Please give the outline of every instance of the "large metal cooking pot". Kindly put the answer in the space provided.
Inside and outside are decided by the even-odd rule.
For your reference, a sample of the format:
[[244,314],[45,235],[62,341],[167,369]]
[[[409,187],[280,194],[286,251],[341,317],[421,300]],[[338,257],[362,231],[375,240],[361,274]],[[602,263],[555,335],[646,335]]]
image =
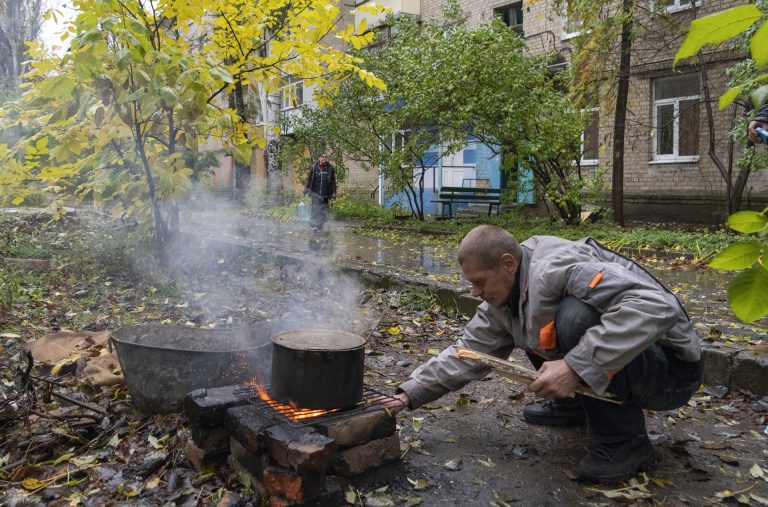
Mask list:
[[123,327],[111,333],[109,337],[110,347],[114,345],[134,407],[146,414],[180,412],[185,395],[197,388],[217,387],[240,383],[257,376],[262,382],[269,377],[271,344],[270,339],[277,329],[271,323],[260,323],[249,327],[222,329],[207,329],[157,325],[142,325]]
[[328,329],[305,328],[281,332],[272,337],[273,348],[272,357],[271,393],[274,398],[283,403],[295,403],[296,407],[318,409],[343,408],[355,405],[362,397],[365,340],[361,336],[343,331]]

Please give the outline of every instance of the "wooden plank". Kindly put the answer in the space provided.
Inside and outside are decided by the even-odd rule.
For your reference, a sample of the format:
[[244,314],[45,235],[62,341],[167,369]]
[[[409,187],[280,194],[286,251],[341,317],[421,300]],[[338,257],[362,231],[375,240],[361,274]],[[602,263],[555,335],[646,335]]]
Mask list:
[[453,202],[458,202],[462,200],[469,202],[481,202],[485,203],[490,202],[497,202],[500,200],[499,197],[487,196],[456,196],[449,199],[445,199],[441,194],[440,199],[443,200],[449,200]]
[[[457,357],[461,359],[469,359],[476,360],[487,366],[491,367],[498,373],[515,382],[527,384],[538,378],[539,375],[537,371],[522,367],[511,362],[486,354],[462,347],[457,347]],[[617,404],[623,403],[610,393],[603,395],[597,394],[590,388],[579,384],[574,390],[575,393]]]
[[486,195],[499,195],[502,193],[501,189],[472,188],[450,187],[443,187],[438,191],[441,193],[469,194]]

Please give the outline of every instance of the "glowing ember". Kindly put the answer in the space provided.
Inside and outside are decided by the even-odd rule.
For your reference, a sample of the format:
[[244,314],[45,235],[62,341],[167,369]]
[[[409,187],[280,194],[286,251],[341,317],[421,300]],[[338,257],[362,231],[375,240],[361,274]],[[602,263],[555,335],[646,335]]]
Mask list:
[[310,409],[300,408],[292,401],[287,404],[276,401],[270,396],[264,387],[254,380],[245,381],[246,386],[256,389],[260,398],[272,408],[293,421],[297,421],[305,419],[309,419],[339,411],[341,409]]

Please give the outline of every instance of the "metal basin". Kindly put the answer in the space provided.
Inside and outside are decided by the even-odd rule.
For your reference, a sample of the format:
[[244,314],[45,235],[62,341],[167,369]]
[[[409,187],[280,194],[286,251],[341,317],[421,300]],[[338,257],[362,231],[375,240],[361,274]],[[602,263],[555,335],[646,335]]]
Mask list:
[[238,384],[255,377],[262,381],[270,378],[272,344],[270,340],[276,328],[270,323],[261,323],[248,327],[225,329],[204,329],[157,325],[140,325],[121,328],[111,333],[109,339],[110,347],[114,346],[135,408],[146,414],[180,412],[185,395],[195,389]]

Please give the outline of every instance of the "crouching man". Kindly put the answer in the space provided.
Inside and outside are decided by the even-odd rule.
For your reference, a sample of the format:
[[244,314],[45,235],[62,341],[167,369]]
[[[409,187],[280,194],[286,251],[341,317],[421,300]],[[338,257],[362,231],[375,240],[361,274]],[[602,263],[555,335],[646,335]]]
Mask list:
[[[533,237],[520,244],[505,229],[485,224],[470,231],[459,246],[458,261],[474,295],[484,300],[457,343],[415,370],[399,387],[396,395],[404,406],[415,409],[488,374],[490,368],[456,356],[456,345],[506,359],[515,347],[523,348],[540,374],[527,388],[545,401],[526,406],[522,413],[528,423],[553,426],[586,424],[591,440],[588,452],[578,465],[577,474],[584,480],[607,483],[625,480],[654,464],[654,452],[647,435],[643,410],[666,410],[684,406],[700,385],[703,369],[700,342],[679,299],[639,265],[587,238],[576,242],[548,236]],[[624,402],[619,404],[584,396],[568,397],[579,383],[584,383],[599,394],[611,393]]]

